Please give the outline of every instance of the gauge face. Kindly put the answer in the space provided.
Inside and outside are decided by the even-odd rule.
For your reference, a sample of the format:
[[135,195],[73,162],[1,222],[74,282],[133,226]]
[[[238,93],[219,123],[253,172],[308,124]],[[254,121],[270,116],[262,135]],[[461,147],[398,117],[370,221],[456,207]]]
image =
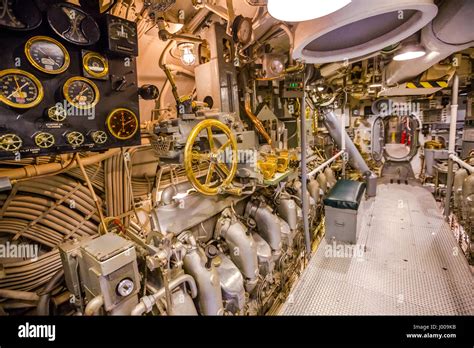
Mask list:
[[233,37],[234,41],[245,45],[251,41],[251,39],[253,31],[252,24],[251,20],[245,17],[241,16],[237,16],[234,21],[233,26],[233,32],[234,30]]
[[42,101],[44,94],[43,88],[39,80],[33,75],[25,71],[14,69],[10,69],[6,70],[0,71],[0,101],[11,107],[23,109],[33,107],[37,105]]
[[100,30],[93,18],[76,6],[69,4],[58,4],[51,7],[48,11],[48,21],[52,29],[60,36],[67,41],[79,45],[91,45],[97,42],[100,37]]
[[3,26],[7,27],[11,29],[25,29],[26,25],[19,21],[16,17],[13,12],[12,6],[13,4],[13,0],[0,0],[0,25]]
[[107,125],[110,132],[116,139],[126,140],[131,138],[135,135],[139,128],[139,124],[137,116],[130,110],[124,108],[116,109],[110,113],[107,119]]
[[137,37],[136,29],[130,24],[125,22],[119,21],[121,22],[112,22],[109,27],[109,32],[110,38],[114,40],[118,40],[125,39],[128,43],[133,44],[136,42]]
[[69,67],[70,57],[65,47],[57,41],[51,38],[44,36],[35,36],[28,40],[25,46],[25,53],[29,61],[34,67],[43,72],[50,74],[59,74],[65,71]]
[[93,52],[89,52],[84,55],[83,60],[83,66],[85,71],[91,76],[97,78],[101,78],[107,75],[109,70],[108,63],[107,59],[101,55],[97,53]]
[[94,107],[98,102],[100,97],[100,93],[98,87],[91,81],[85,78],[81,77],[73,77],[66,81],[63,87],[63,92],[64,96],[68,102],[75,107],[79,109],[89,109]]
[[36,6],[34,1],[26,0],[0,0],[0,27],[4,27],[11,30],[23,31],[35,29],[41,24],[42,20],[41,12],[39,10]]

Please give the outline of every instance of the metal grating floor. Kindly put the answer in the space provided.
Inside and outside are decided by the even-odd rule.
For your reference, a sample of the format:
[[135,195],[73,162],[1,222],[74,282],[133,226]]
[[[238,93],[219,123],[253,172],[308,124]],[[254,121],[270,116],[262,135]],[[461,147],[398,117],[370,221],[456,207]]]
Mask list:
[[358,244],[366,247],[364,253],[351,257],[328,257],[327,252],[328,244],[324,239],[280,311],[280,315],[474,315],[474,282],[470,267],[455,240],[437,207],[436,202],[429,192],[420,186],[389,184],[382,184],[377,187],[377,197],[365,202],[363,209],[363,226],[358,239]]

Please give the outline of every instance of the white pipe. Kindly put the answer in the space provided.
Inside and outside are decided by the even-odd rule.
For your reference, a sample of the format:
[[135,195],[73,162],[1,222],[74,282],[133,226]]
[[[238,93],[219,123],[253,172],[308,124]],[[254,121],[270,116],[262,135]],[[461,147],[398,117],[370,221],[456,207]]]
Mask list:
[[460,158],[453,154],[450,154],[449,157],[450,159],[459,164],[459,165],[467,170],[471,173],[473,173],[474,171],[474,167],[470,165],[464,161],[460,159]]
[[341,151],[339,152],[331,158],[314,169],[310,172],[308,173],[308,177],[314,176],[317,173],[321,171],[326,167],[337,159],[344,154],[344,151]]
[[102,295],[97,295],[99,296],[94,297],[87,305],[85,309],[84,315],[87,316],[97,315],[97,314],[99,310],[103,305],[104,303],[104,299]]

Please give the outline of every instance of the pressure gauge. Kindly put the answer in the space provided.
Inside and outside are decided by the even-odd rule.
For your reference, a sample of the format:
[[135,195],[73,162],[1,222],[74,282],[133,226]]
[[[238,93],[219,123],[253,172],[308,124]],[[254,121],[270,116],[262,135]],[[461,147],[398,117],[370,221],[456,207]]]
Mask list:
[[0,71],[0,101],[9,106],[22,109],[31,108],[38,105],[42,100],[44,95],[44,91],[40,81],[33,75],[25,71],[17,69],[9,69]]
[[81,77],[77,76],[71,78],[66,81],[63,87],[63,92],[64,96],[68,103],[79,109],[89,109],[94,107],[99,101],[100,97],[100,93],[98,88],[95,83],[88,79]]
[[106,26],[108,42],[108,49],[112,52],[123,55],[134,56],[138,56],[138,36],[137,25],[135,22],[126,20],[125,19],[107,14],[106,17]]
[[100,30],[98,25],[93,18],[77,6],[67,3],[61,3],[52,5],[47,14],[48,22],[53,31],[62,38],[67,41],[74,44],[83,46],[88,45],[92,45],[98,42],[100,38]]
[[109,70],[108,59],[98,53],[94,52],[88,52],[84,54],[82,62],[83,62],[83,68],[85,72],[89,77],[101,79],[107,76]]
[[38,27],[42,21],[41,13],[34,1],[28,0],[0,0],[0,28],[4,28],[16,31],[23,31],[32,30]]
[[123,108],[119,108],[112,111],[107,118],[107,126],[110,133],[116,138],[122,140],[126,140],[131,138],[135,135],[139,128],[139,122],[137,116],[131,110]]
[[62,44],[52,38],[45,36],[35,36],[28,40],[25,46],[25,53],[29,62],[37,69],[45,73],[52,74],[60,74],[68,69],[70,62],[70,57],[68,52]]
[[251,19],[238,15],[234,20],[232,27],[233,38],[234,42],[237,42],[243,45],[248,44],[251,40],[253,31]]
[[129,296],[129,295],[133,293],[135,287],[133,281],[129,278],[125,278],[118,283],[116,290],[119,295],[123,297]]

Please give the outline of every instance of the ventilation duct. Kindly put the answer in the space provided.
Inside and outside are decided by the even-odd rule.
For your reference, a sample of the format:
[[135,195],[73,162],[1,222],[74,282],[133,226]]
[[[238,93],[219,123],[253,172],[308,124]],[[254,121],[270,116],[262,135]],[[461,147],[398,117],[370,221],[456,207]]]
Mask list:
[[[472,20],[474,17],[474,1],[470,0],[452,0],[444,2],[440,9],[438,16],[427,26],[421,32],[421,43],[427,51],[427,54],[423,57],[404,62],[392,61],[387,67],[385,72],[386,84],[391,85],[407,81],[414,78],[440,61],[446,58],[455,52],[468,48],[474,44],[474,32],[472,29]],[[389,94],[384,95],[393,95],[393,93]]]
[[326,16],[316,19],[299,23],[295,31],[295,46],[293,56],[297,59],[302,59],[308,63],[324,63],[341,61],[359,57],[372,53],[406,38],[419,30],[432,20],[437,12],[437,6],[433,4],[433,0],[353,0],[350,4],[338,11]]

